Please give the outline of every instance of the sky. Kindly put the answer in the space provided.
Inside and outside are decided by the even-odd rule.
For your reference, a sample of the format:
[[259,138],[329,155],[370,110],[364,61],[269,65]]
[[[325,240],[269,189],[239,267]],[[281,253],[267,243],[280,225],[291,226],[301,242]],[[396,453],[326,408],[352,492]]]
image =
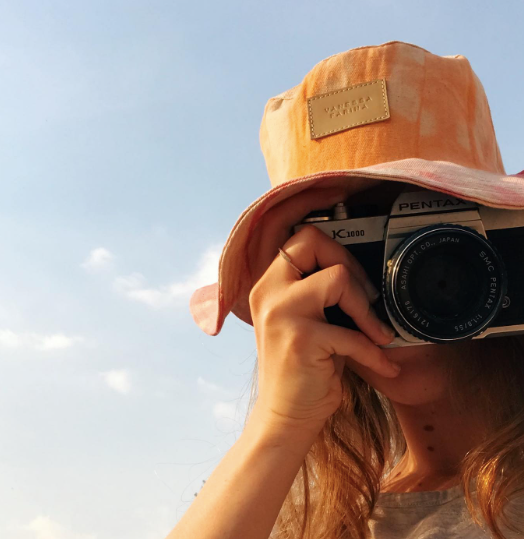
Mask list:
[[300,83],[308,71],[322,59],[348,49],[398,40],[416,44],[438,55],[465,55],[485,87],[506,172],[511,175],[524,169],[523,35],[524,3],[517,1],[490,2],[474,0],[404,1],[376,0],[348,1],[158,1],[0,0],[0,385],[0,538],[16,539],[164,539],[189,506],[195,495],[242,431],[256,355],[254,329],[230,313],[219,336],[209,337],[194,323],[188,301],[194,289],[216,281],[220,251],[240,213],[271,187],[257,137],[266,100]]

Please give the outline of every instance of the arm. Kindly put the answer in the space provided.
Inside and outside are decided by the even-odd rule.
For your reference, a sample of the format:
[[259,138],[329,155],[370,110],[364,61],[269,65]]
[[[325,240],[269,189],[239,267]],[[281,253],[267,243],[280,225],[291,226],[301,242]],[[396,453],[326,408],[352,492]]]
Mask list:
[[218,465],[184,515],[166,539],[268,539],[280,510],[305,457],[318,434],[315,430],[307,431],[280,426],[270,422],[264,413],[255,405],[242,434]]

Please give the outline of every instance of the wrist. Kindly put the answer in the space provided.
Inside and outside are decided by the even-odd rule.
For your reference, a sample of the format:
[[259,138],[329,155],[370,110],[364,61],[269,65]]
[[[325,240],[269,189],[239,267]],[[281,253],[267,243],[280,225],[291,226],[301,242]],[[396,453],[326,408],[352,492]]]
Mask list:
[[325,421],[321,422],[315,422],[291,419],[282,417],[266,407],[258,401],[254,405],[245,428],[257,436],[260,442],[269,446],[280,447],[284,446],[296,448],[297,450],[302,451],[307,448],[306,453],[322,431]]

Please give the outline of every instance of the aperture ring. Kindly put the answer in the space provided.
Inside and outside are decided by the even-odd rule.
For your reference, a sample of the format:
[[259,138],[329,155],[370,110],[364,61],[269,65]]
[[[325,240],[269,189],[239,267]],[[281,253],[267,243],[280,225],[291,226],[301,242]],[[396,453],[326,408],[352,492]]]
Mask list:
[[[506,271],[502,259],[493,245],[483,236],[471,228],[453,224],[436,224],[418,230],[402,242],[388,261],[387,269],[383,277],[383,292],[389,310],[401,326],[416,337],[429,342],[443,343],[469,339],[483,332],[499,312],[507,289]],[[438,271],[428,264],[428,260],[441,260],[442,256],[448,259],[447,269],[456,270],[455,289],[448,287],[444,279],[442,284],[444,292],[440,293],[429,276],[432,272],[438,275]],[[418,292],[429,289],[436,305],[455,305],[454,290],[458,299],[455,304],[467,304],[465,308],[456,312],[442,314],[432,310]],[[466,289],[457,288],[461,281],[466,283],[470,277],[479,285],[474,294]],[[457,258],[457,267],[449,266],[449,259]],[[471,275],[457,272],[466,265]],[[426,288],[424,280],[427,276],[430,283]],[[446,293],[449,300],[447,304]]]

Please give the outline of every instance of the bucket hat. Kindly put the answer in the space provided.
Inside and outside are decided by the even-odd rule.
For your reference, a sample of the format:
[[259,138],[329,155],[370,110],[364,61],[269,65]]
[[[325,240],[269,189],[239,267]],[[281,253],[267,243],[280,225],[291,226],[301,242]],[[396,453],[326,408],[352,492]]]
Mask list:
[[316,64],[298,85],[268,100],[265,106],[259,133],[260,143],[272,187],[247,207],[237,219],[222,250],[218,271],[218,282],[194,290],[190,300],[190,310],[196,324],[209,336],[218,335],[229,312],[253,326],[249,304],[249,295],[252,284],[248,259],[248,246],[263,215],[274,205],[309,188],[342,186],[347,196],[385,181],[404,182],[488,206],[506,209],[524,209],[524,171],[509,176],[504,169],[485,90],[466,57],[459,55],[439,56],[417,45],[400,41],[390,41],[380,45],[362,46],[332,55]]

